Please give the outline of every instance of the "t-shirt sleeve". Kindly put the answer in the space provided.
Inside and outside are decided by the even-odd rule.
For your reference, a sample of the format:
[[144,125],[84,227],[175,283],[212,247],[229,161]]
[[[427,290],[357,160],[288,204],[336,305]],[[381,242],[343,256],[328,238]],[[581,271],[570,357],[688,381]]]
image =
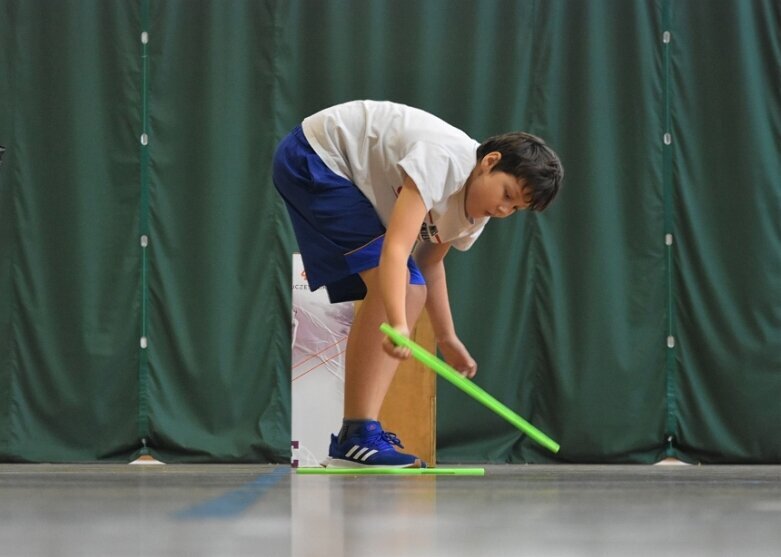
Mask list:
[[453,159],[451,155],[444,149],[438,146],[423,142],[417,142],[412,147],[398,163],[403,170],[413,181],[417,187],[424,202],[427,211],[432,209],[432,207],[454,193],[458,186]]

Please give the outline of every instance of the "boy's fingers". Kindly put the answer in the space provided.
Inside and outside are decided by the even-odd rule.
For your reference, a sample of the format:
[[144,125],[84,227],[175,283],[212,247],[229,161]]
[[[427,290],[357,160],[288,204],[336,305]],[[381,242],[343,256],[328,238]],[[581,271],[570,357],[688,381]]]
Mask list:
[[462,368],[458,370],[461,375],[468,378],[473,378],[476,374],[477,368],[476,363]]
[[388,354],[395,358],[400,359],[407,359],[411,354],[410,349],[394,344],[390,338],[386,337],[384,338],[383,343],[385,349]]

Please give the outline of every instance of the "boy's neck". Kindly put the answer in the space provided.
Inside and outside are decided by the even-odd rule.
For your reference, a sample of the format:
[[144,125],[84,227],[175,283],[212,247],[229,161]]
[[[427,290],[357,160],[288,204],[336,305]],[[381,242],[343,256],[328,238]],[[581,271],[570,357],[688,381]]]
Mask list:
[[468,213],[467,208],[467,203],[470,187],[472,183],[476,168],[472,170],[465,183],[464,190],[463,209],[464,215],[469,221],[473,220]]

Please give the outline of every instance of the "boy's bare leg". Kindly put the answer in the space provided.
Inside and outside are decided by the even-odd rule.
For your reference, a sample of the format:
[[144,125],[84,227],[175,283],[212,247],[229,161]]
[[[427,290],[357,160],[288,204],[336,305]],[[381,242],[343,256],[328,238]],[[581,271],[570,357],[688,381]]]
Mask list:
[[[384,399],[400,361],[386,354],[381,347],[384,336],[379,329],[380,324],[387,319],[378,284],[378,269],[374,268],[359,274],[367,287],[367,295],[356,314],[348,339],[346,352],[345,375],[344,418],[377,420]],[[426,303],[426,287],[422,285],[407,285],[406,307],[408,326],[412,329]]]

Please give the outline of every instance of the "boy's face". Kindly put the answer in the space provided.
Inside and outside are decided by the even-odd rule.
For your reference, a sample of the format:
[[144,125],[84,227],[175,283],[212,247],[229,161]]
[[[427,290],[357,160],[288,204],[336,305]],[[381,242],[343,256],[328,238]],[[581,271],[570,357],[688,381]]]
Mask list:
[[469,218],[476,219],[488,217],[497,218],[504,218],[511,215],[516,211],[526,209],[529,204],[529,197],[526,191],[526,185],[525,181],[505,172],[491,171],[501,158],[501,152],[492,152],[485,155],[481,161],[477,163],[466,184],[465,210]]

